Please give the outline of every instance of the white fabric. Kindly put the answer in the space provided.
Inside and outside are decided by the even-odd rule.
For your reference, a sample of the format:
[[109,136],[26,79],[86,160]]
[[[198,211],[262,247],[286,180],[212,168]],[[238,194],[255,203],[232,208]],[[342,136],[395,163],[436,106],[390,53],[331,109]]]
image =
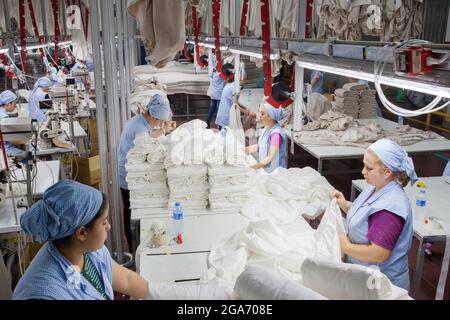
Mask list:
[[149,285],[148,296],[148,300],[230,300],[232,297],[232,292],[227,288],[218,284],[206,283],[194,284],[174,284],[153,282]]
[[257,265],[249,265],[241,275],[237,279],[234,289],[235,293],[239,299],[250,300],[325,300],[326,298],[306,287],[302,285],[297,281],[289,278],[284,275],[280,274],[277,270],[273,270],[263,266]]
[[[257,174],[253,175],[249,181],[249,201],[242,209],[242,214],[251,219],[270,219],[277,224],[286,224],[290,223],[300,215],[304,214],[313,216],[320,212],[324,212],[330,203],[329,197],[329,193],[333,188],[322,175],[310,167],[306,167],[302,169],[296,168],[287,169],[279,168],[270,174],[260,169]],[[295,183],[286,183],[289,181],[295,181]]]
[[324,259],[305,259],[301,268],[302,284],[330,299],[349,300],[383,300],[389,297],[392,292],[390,280],[383,274],[377,270],[361,265],[327,261]]

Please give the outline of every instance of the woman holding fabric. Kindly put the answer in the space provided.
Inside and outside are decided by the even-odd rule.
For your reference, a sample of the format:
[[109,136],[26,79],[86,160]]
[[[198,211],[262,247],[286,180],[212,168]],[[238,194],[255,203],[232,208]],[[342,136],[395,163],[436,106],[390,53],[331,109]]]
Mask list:
[[26,211],[21,218],[21,226],[25,232],[38,237],[40,241],[45,243],[37,254],[14,290],[13,299],[18,300],[34,299],[51,300],[110,300],[114,299],[113,291],[143,299],[147,298],[148,288],[148,282],[137,274],[121,266],[114,261],[104,243],[111,227],[108,220],[109,209],[108,202],[104,194],[93,188],[73,181],[62,180],[45,191],[43,198]]
[[395,285],[408,290],[409,286],[408,261],[408,252],[410,248],[413,234],[413,221],[412,210],[407,196],[403,189],[410,180],[413,185],[417,179],[412,160],[407,154],[397,143],[388,139],[381,139],[370,146],[364,156],[364,166],[362,173],[369,186],[358,196],[354,202],[347,201],[342,193],[335,190],[331,192],[330,196],[336,198],[336,202],[347,215],[345,225],[347,235],[341,233],[340,238],[341,250],[346,255],[348,262],[366,265],[374,265],[379,267],[381,272],[385,274],[391,281]]
[[287,140],[286,135],[282,127],[277,123],[285,117],[285,110],[282,108],[276,108],[265,102],[260,108],[259,112],[260,118],[260,122],[265,126],[263,134],[259,138],[258,144],[249,146],[244,149],[248,153],[253,153],[258,152],[258,163],[251,168],[257,169],[264,168],[265,171],[269,173],[280,167],[287,168],[287,152],[286,148]]

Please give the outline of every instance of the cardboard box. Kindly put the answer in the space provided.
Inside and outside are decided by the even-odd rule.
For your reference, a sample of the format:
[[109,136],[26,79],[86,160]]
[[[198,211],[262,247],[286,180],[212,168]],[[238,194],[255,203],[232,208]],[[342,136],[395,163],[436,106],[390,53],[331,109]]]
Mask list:
[[[79,157],[75,157],[74,160],[73,174],[77,176],[73,178],[77,181],[91,186],[96,184],[100,182],[101,177],[100,168],[100,155],[87,158]],[[77,170],[77,164],[78,166],[78,173]]]
[[90,154],[91,157],[99,155],[99,144],[97,143],[91,143]]

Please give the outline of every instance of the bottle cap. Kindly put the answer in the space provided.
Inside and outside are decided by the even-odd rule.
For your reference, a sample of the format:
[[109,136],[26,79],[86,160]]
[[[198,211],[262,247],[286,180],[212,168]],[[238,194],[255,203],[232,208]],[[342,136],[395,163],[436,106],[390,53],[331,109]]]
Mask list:
[[177,207],[181,206],[180,202],[176,202],[175,205]]
[[419,188],[425,188],[425,186],[424,182],[420,181],[418,181],[417,183],[416,181],[416,186]]

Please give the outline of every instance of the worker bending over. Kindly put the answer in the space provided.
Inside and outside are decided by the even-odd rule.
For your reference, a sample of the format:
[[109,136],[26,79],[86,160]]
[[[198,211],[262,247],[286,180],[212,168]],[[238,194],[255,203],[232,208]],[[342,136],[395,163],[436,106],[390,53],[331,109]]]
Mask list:
[[36,237],[45,244],[39,251],[18,283],[13,294],[13,299],[18,300],[38,299],[47,300],[114,300],[114,291],[138,298],[145,299],[148,293],[148,282],[136,273],[121,266],[112,259],[108,250],[104,244],[111,226],[108,219],[109,211],[108,201],[105,195],[93,188],[73,181],[62,180],[45,191],[43,198],[26,211],[21,218],[21,226],[24,231]]
[[137,115],[128,120],[121,135],[118,151],[119,172],[120,186],[124,210],[124,225],[125,233],[128,243],[130,252],[132,252],[132,242],[130,221],[131,217],[130,202],[130,194],[126,178],[127,173],[125,167],[127,160],[127,153],[135,146],[134,141],[137,135],[144,132],[148,132],[152,138],[157,138],[176,129],[176,122],[170,121],[172,113],[168,99],[159,94],[155,94],[150,100],[147,106],[147,111],[143,114]]
[[411,246],[413,231],[413,221],[412,210],[407,196],[403,189],[410,180],[413,185],[417,178],[412,160],[407,154],[397,143],[388,139],[381,139],[370,146],[364,154],[364,166],[362,173],[369,186],[358,196],[354,202],[347,201],[342,193],[335,190],[331,192],[330,196],[336,198],[336,202],[346,214],[345,230],[347,234],[340,234],[341,251],[346,255],[348,262],[369,266],[374,265],[379,267],[381,272],[387,276],[393,284],[406,290],[409,288],[408,257],[408,252]]
[[29,103],[28,107],[29,111],[29,117],[34,120],[41,122],[47,121],[47,118],[43,111],[39,107],[39,102],[46,99],[49,99],[49,94],[48,96],[49,88],[54,84],[48,77],[43,77],[38,79],[34,86],[34,88],[29,97]]
[[259,112],[260,116],[260,121],[264,126],[264,132],[259,138],[257,145],[252,145],[245,148],[246,153],[253,153],[258,152],[258,163],[251,168],[257,169],[264,168],[265,171],[269,173],[280,167],[287,168],[287,148],[286,150],[287,140],[286,135],[282,127],[277,123],[286,116],[284,109],[280,107],[276,108],[272,106],[268,103],[264,103],[260,108]]

